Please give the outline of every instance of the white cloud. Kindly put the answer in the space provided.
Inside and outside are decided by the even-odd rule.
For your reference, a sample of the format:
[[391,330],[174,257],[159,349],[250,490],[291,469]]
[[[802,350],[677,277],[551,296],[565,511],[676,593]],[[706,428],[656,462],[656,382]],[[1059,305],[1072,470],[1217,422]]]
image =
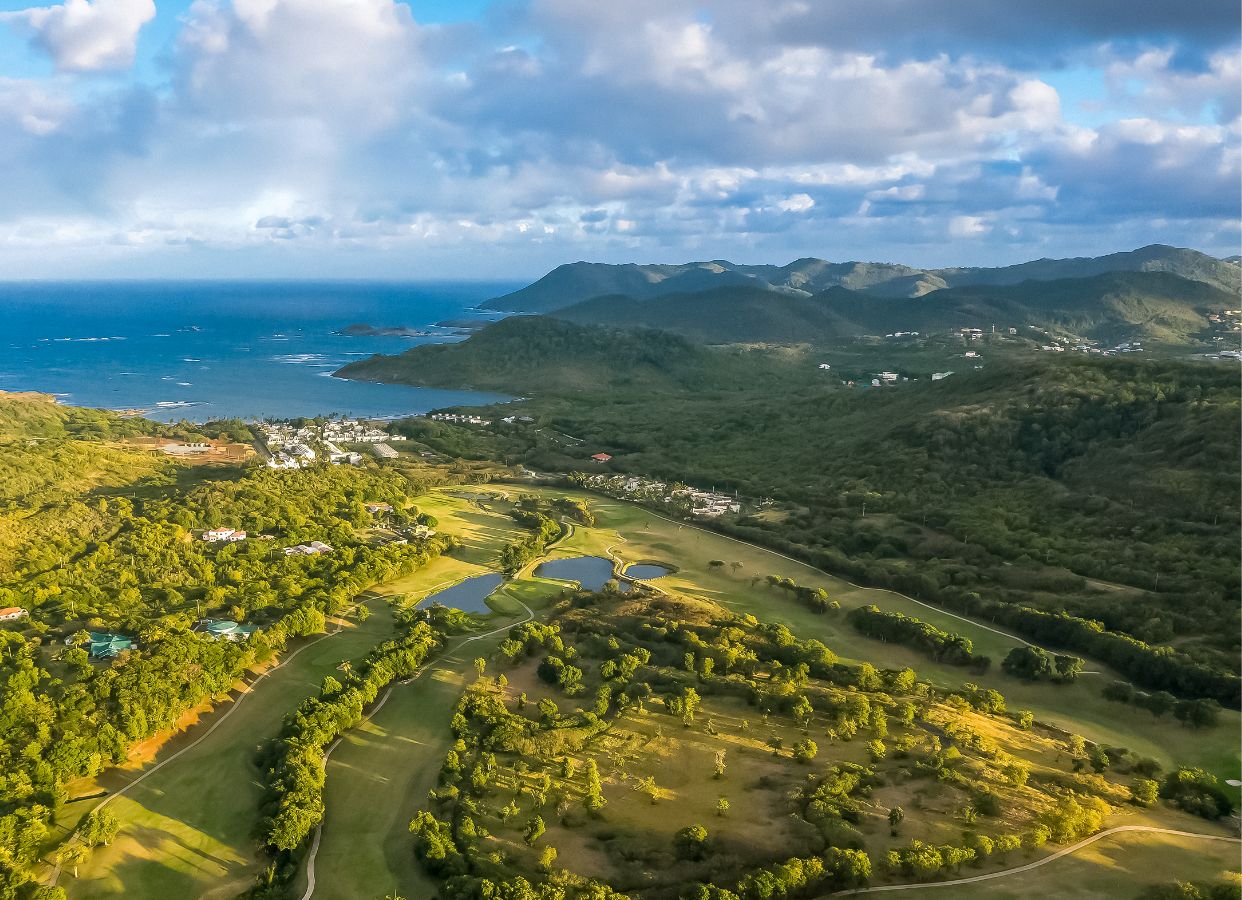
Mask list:
[[814,199],[805,193],[798,193],[781,200],[776,204],[778,209],[787,212],[804,212],[810,210],[815,204]]
[[984,218],[977,216],[955,216],[950,219],[947,232],[954,238],[973,238],[987,234],[991,229]]
[[6,21],[30,33],[34,42],[49,54],[58,69],[73,72],[89,72],[122,69],[132,66],[140,30],[157,15],[154,0],[67,0],[63,4],[0,14],[0,21]]
[[[956,253],[1007,253],[1015,245],[1050,254],[1062,234],[1070,250],[1115,249],[1133,236],[1186,244],[1235,231],[1240,132],[1236,118],[1205,125],[1180,107],[1228,106],[1238,54],[1221,51],[1198,74],[1181,71],[1169,55],[1096,50],[1095,62],[1126,88],[1126,109],[1093,129],[1063,122],[1057,90],[1007,60],[927,50],[898,52],[782,30],[818,5],[798,2],[744,3],[739,0],[634,0],[624,5],[542,0],[514,8],[504,26],[426,26],[399,0],[195,0],[169,52],[169,80],[157,90],[110,80],[83,91],[76,76],[0,81],[0,171],[15,174],[0,194],[0,263],[13,247],[73,247],[77,256],[175,247],[178,255],[224,249],[242,259],[328,267],[336,260],[381,260],[376,274],[456,258],[461,272],[485,264],[493,275],[573,258],[728,256],[777,259],[799,255],[909,259],[907,248],[953,247],[926,262],[965,262]],[[74,0],[52,10],[120,8],[120,0]]]

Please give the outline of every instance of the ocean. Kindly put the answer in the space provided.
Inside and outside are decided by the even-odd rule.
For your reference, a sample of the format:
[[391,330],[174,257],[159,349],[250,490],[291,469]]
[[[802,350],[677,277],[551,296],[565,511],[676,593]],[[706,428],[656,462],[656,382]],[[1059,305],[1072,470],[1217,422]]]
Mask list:
[[[460,318],[492,320],[497,316],[473,309],[478,303],[521,286],[509,283],[237,282],[0,283],[0,391],[45,391],[67,404],[118,410],[143,410],[149,417],[165,421],[187,420],[287,418],[333,414],[380,418],[406,416],[452,405],[479,405],[512,399],[498,394],[352,382],[330,376],[344,364],[376,353],[395,354],[417,344],[462,340],[453,328],[433,328],[436,322]],[[429,337],[353,336],[334,333],[354,323],[427,330]]]

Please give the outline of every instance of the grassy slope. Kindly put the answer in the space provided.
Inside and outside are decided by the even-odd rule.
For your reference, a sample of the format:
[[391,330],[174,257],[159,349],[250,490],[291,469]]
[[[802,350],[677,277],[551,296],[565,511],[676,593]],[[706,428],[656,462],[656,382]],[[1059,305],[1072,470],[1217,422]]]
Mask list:
[[[965,669],[940,665],[912,650],[861,637],[844,621],[843,613],[851,607],[873,603],[883,609],[903,613],[970,637],[980,651],[1000,660],[1017,642],[935,608],[924,606],[891,591],[858,587],[766,550],[659,518],[634,505],[596,497],[593,504],[600,527],[589,532],[591,552],[607,556],[609,547],[629,561],[664,559],[677,565],[680,571],[659,581],[660,586],[705,596],[730,608],[784,624],[805,637],[818,637],[842,657],[893,667],[908,666],[939,683],[956,686],[973,678]],[[1102,698],[1098,690],[1108,675],[1086,676],[1072,686],[1026,684],[995,669],[982,680],[1009,698],[1010,709],[1031,709],[1038,718],[1102,743],[1127,747],[1169,765],[1176,761],[1206,766],[1223,778],[1235,777],[1240,768],[1238,732],[1242,720],[1235,712],[1225,712],[1220,728],[1192,734],[1170,719],[1158,720]],[[750,587],[750,575],[779,574],[811,586],[821,586],[842,603],[842,615],[820,616],[791,601],[787,596],[764,587]],[[707,563],[715,558],[744,564],[735,577],[726,570],[713,573]]]
[[[1068,900],[1094,900],[1101,897],[1133,898],[1150,886],[1167,884],[1172,881],[1210,881],[1227,877],[1227,873],[1239,871],[1237,844],[1198,840],[1167,835],[1132,833],[1107,837],[1069,857],[1063,858],[1030,872],[970,885],[953,886],[952,897],[967,900],[1045,900],[1050,897]],[[946,889],[930,886],[901,892],[902,900],[935,900],[947,896]],[[968,867],[963,869],[962,876],[967,877],[977,873]],[[1027,858],[1015,856],[1015,864],[1027,863]],[[1184,822],[1169,827],[1180,828]]]
[[[358,628],[322,643],[273,675],[214,736],[111,806],[126,826],[116,844],[95,854],[76,881],[67,875],[61,880],[73,897],[115,896],[123,885],[127,897],[200,896],[219,886],[232,890],[249,882],[255,867],[251,837],[259,797],[252,766],[253,746],[276,732],[280,715],[308,693],[341,659],[360,655],[380,636],[385,617],[380,615]],[[317,870],[323,896],[368,898],[399,886],[408,892],[426,884],[409,860],[405,827],[447,745],[447,718],[475,654],[473,649],[413,689],[398,691],[374,722],[350,736],[333,757],[328,785],[328,817]],[[785,574],[805,584],[822,584],[847,607],[870,602],[917,616],[971,636],[983,650],[997,655],[1013,642],[886,592],[855,588],[762,550],[660,519],[633,505],[592,497],[600,527],[580,530],[556,552],[562,555],[614,553],[628,560],[665,559],[681,569],[660,582],[663,587],[703,594],[739,611],[751,611],[823,640],[846,657],[911,667],[941,683],[957,684],[968,678],[964,670],[935,666],[917,653],[857,637],[839,617],[816,616],[779,594],[749,586],[748,574]],[[1041,718],[1105,743],[1120,744],[1170,763],[1170,747],[1181,761],[1202,763],[1225,775],[1237,769],[1236,716],[1229,714],[1221,728],[1194,736],[1169,723],[1153,724],[1101,699],[1086,683],[1068,688],[1029,686],[995,673],[985,680],[1011,698],[1011,708],[1030,707]],[[503,514],[439,492],[418,503],[440,517],[442,528],[465,536],[464,559],[445,559],[385,591],[416,599],[428,591],[482,570],[500,544],[516,532]],[[706,561],[717,558],[744,563],[738,575],[710,573]],[[522,586],[526,600],[544,589]],[[479,490],[525,491],[490,485]],[[83,803],[68,808],[84,814]],[[236,789],[219,791],[222,782]]]
[[[316,866],[316,899],[327,900],[369,900],[395,890],[406,896],[430,896],[435,888],[410,853],[408,823],[436,783],[439,766],[453,739],[446,726],[462,689],[473,676],[473,659],[491,655],[504,633],[468,645],[434,660],[417,682],[396,689],[382,709],[364,725],[348,733],[329,761],[325,800],[327,810]],[[452,580],[482,573],[495,561],[497,547],[520,532],[501,510],[484,510],[446,491],[417,499],[420,510],[437,516],[440,527],[460,536],[465,544],[464,558],[451,569]],[[515,619],[521,610],[511,596],[537,610],[564,588],[562,584],[531,576],[507,584],[489,602],[502,612],[488,628],[503,624],[505,614]],[[415,602],[432,590],[445,586],[441,581],[430,587],[396,581],[380,591],[404,596],[403,602]],[[579,528],[558,546],[557,552],[575,556],[590,551],[590,531]],[[293,894],[300,896],[305,887],[305,868],[301,871]]]

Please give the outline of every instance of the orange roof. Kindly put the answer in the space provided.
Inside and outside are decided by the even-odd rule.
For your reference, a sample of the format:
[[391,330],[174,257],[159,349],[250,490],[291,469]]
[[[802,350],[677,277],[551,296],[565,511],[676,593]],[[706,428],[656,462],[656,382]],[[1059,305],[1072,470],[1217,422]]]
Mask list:
[[4,608],[0,608],[0,616],[5,616],[14,614],[24,612],[24,609],[19,607],[8,607]]

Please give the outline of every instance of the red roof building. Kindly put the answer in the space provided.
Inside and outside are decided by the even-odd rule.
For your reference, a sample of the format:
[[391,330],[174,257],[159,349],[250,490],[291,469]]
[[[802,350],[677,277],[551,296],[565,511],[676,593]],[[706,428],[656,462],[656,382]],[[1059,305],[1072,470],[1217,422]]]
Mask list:
[[609,461],[613,458],[610,454],[604,453],[598,453],[589,457],[593,460],[601,463],[605,463]]

